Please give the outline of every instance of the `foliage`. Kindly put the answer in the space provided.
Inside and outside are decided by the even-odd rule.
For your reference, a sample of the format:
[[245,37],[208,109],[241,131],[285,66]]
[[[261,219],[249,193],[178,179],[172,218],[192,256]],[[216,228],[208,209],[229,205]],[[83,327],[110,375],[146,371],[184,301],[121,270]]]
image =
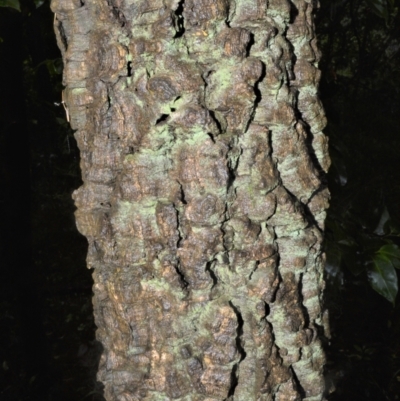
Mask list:
[[388,210],[397,210],[397,202],[400,189],[397,172],[393,170],[393,163],[396,159],[400,140],[392,134],[398,127],[397,111],[400,107],[399,53],[400,41],[397,25],[399,18],[397,5],[394,0],[341,0],[328,3],[322,2],[320,43],[324,57],[321,68],[326,72],[321,86],[329,122],[327,130],[330,140],[332,164],[329,179],[332,196],[332,206],[328,215],[326,236],[327,266],[328,277],[339,284],[345,267],[356,277],[361,276],[368,280],[372,288],[393,304],[398,291],[398,278],[395,270],[398,266],[397,253],[383,253],[386,248],[398,249],[400,232],[397,226],[398,214],[391,216]]
[[[7,7],[12,8],[16,10],[21,11],[20,1],[18,0],[0,0],[0,7]],[[46,3],[46,0],[34,0],[33,2],[36,8],[40,7],[41,6]]]
[[395,6],[395,0],[366,0],[368,5],[375,14],[384,19],[388,23],[391,17],[396,16],[394,15],[398,12]]
[[325,243],[327,256],[327,271],[333,277],[340,277],[342,268],[346,267],[355,277],[364,273],[368,276],[371,287],[393,304],[398,291],[398,281],[395,269],[400,269],[400,249],[394,242],[400,235],[400,231],[394,226],[394,222],[390,217],[385,205],[382,214],[371,213],[369,221],[365,220],[352,209],[347,209],[336,214],[332,211],[327,222],[327,230]]
[[326,224],[325,245],[327,256],[326,276],[328,287],[326,293],[332,331],[331,346],[328,350],[328,376],[332,376],[336,389],[328,400],[395,400],[400,392],[400,382],[397,378],[400,365],[400,304],[394,304],[398,287],[400,199],[400,161],[398,156],[400,147],[399,127],[400,91],[400,39],[398,1],[366,0],[321,0],[321,8],[318,13],[317,28],[323,58],[320,65],[322,72],[321,93],[328,119],[327,133],[329,137],[332,165],[328,175],[328,184],[332,196]]
[[390,301],[394,303],[398,290],[398,282],[395,268],[400,268],[399,250],[397,245],[390,244],[383,246],[374,254],[372,266],[368,270],[368,275],[370,279],[371,285],[378,293],[382,295]]
[[19,0],[0,0],[0,7],[7,7],[15,9],[19,11],[21,11],[20,6]]

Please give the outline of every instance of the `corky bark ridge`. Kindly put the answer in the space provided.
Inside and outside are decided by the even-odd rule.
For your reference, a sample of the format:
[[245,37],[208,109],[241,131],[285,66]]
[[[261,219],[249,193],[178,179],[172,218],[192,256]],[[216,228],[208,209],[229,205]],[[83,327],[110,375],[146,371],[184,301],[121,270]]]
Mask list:
[[104,348],[97,377],[104,383],[106,400],[252,401],[324,400],[322,336],[327,333],[326,315],[322,307],[323,275],[322,233],[329,195],[322,181],[329,164],[327,141],[322,132],[326,120],[317,95],[319,54],[316,45],[313,22],[314,0],[107,0],[52,0],[55,29],[64,60],[64,97],[81,154],[83,186],[74,192],[78,230],[89,239],[88,268],[94,268],[94,307],[98,338]]

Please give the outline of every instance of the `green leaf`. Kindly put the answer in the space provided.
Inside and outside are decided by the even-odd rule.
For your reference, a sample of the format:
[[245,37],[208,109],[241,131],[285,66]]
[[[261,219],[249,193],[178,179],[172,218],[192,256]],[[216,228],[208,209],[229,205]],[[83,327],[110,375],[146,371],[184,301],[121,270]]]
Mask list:
[[381,255],[391,262],[394,268],[400,269],[400,250],[398,246],[394,244],[387,244],[383,246],[377,251],[377,255]]
[[368,275],[370,283],[373,289],[388,300],[390,302],[394,304],[395,300],[398,290],[398,281],[396,272],[391,259],[383,254],[377,253],[373,260],[373,264],[369,267],[368,271]]
[[45,0],[34,0],[34,1],[36,8],[38,8],[45,3]]
[[15,9],[19,11],[21,11],[20,6],[19,0],[0,0],[0,7],[9,7]]
[[386,206],[385,204],[380,219],[377,226],[374,231],[375,234],[380,235],[384,235],[388,233],[388,222],[390,222],[390,215]]
[[370,6],[372,11],[381,18],[385,19],[386,23],[388,23],[389,19],[390,16],[394,9],[394,0],[366,0],[369,5]]

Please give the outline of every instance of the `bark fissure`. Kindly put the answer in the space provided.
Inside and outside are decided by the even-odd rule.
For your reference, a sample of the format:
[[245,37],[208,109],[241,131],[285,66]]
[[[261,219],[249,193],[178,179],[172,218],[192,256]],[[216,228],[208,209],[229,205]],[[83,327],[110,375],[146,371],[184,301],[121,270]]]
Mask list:
[[240,358],[238,362],[233,365],[232,369],[231,378],[231,382],[228,394],[228,397],[234,397],[236,389],[239,383],[239,375],[240,363],[246,358],[247,354],[244,347],[243,340],[243,332],[244,322],[243,317],[238,307],[234,305],[232,301],[229,301],[229,305],[233,310],[235,314],[237,319],[236,338],[236,345],[239,355],[240,353]]
[[183,289],[187,289],[189,287],[190,283],[187,281],[186,280],[185,276],[181,268],[180,269],[180,264],[179,262],[175,264],[174,265],[175,270],[179,277]]
[[209,273],[210,277],[211,278],[213,283],[211,289],[213,289],[218,283],[218,278],[212,268],[212,266],[216,261],[216,259],[213,259],[213,260],[206,263],[206,267],[205,270]]
[[130,77],[132,76],[132,63],[130,60],[127,64],[127,76]]
[[155,125],[157,125],[161,123],[166,121],[169,117],[171,115],[167,114],[163,114],[156,120]]
[[176,32],[174,39],[179,38],[183,36],[185,32],[184,20],[184,16],[183,13],[185,0],[180,0],[178,4],[178,6],[174,13],[176,18],[175,26]]
[[57,16],[55,16],[55,29],[57,34],[57,38],[59,38],[59,45],[62,44],[61,50],[62,50],[64,54],[67,51],[68,47],[68,43],[67,39],[63,25],[61,21],[58,21]]
[[208,113],[209,111],[211,117],[216,124],[218,131],[219,134],[223,133],[222,132],[222,127],[220,122],[216,116],[214,111],[212,110],[208,110]]
[[253,275],[256,271],[260,263],[260,262],[261,261],[257,260],[254,268],[251,272],[249,276],[249,279],[250,281]]
[[305,398],[306,397],[306,393],[303,387],[302,387],[300,382],[295,372],[292,367],[291,372],[292,376],[295,383],[298,391],[301,398]]
[[181,202],[185,205],[187,204],[187,202],[185,198],[185,193],[183,187],[183,186],[178,180],[179,190],[179,198]]
[[180,219],[181,219],[179,210],[175,204],[173,204],[173,206],[176,212],[176,228],[178,233],[178,237],[176,243],[176,247],[179,248],[180,248],[182,240],[184,239],[184,237],[181,226],[181,222]]
[[[310,318],[306,307],[304,303],[303,290],[303,278],[304,274],[302,272],[299,277],[298,286],[298,290],[300,305],[303,313],[304,319],[304,327],[302,328],[306,329],[310,327]],[[301,347],[299,351],[301,355]]]
[[[251,47],[255,44],[254,33],[251,33],[250,31],[250,39],[246,47],[246,57],[249,57],[250,55]],[[259,81],[260,81],[263,79],[261,78]],[[265,73],[264,76],[265,78]],[[264,67],[265,69],[265,66]]]
[[127,20],[126,20],[125,16],[118,5],[116,5],[114,0],[107,0],[107,2],[112,11],[112,12],[114,16],[118,21],[121,27],[124,28],[126,25]]

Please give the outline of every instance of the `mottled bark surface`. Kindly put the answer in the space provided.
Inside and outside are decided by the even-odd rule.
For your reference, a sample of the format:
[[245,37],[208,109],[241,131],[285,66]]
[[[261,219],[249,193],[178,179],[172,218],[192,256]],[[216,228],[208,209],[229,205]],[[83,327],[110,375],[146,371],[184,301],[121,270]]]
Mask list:
[[322,305],[323,277],[322,232],[329,195],[321,180],[328,166],[327,141],[321,131],[326,121],[316,93],[319,77],[313,20],[314,0],[52,0],[52,9],[56,13],[55,28],[64,61],[64,98],[82,155],[81,165],[84,185],[75,192],[77,229],[89,239],[88,268],[94,268],[94,305],[98,339],[104,348],[97,377],[104,383],[106,400],[257,401],[324,400],[324,354],[320,343],[327,330]]

